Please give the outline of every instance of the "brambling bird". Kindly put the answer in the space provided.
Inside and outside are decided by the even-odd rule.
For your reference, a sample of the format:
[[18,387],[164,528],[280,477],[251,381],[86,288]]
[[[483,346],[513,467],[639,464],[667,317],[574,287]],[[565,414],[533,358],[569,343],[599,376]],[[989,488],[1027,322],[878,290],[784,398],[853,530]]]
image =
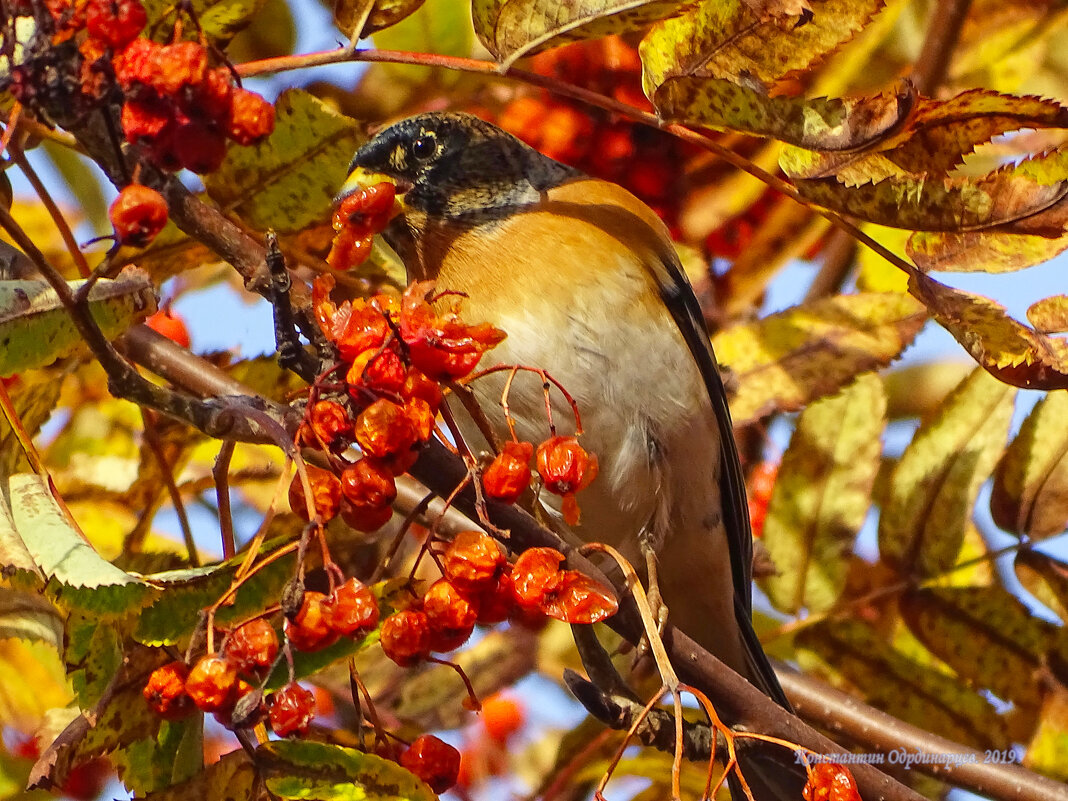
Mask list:
[[[356,152],[339,198],[382,179],[395,183],[404,209],[382,233],[406,265],[410,280],[436,279],[438,290],[464,292],[464,318],[498,326],[508,337],[481,362],[542,367],[571,393],[582,412],[582,444],[600,459],[600,475],[580,496],[582,516],[573,533],[582,540],[609,543],[635,564],[652,567],[670,622],[784,706],[789,705],[751,626],[752,542],[743,482],[725,391],[697,300],[687,280],[665,225],[649,207],[625,190],[548,158],[496,127],[468,114],[427,112],[383,129]],[[542,380],[521,372],[512,383],[508,402],[521,439],[538,442],[548,434]],[[500,402],[503,375],[470,384],[485,409]],[[571,412],[562,394],[552,389],[554,417],[563,434]]]

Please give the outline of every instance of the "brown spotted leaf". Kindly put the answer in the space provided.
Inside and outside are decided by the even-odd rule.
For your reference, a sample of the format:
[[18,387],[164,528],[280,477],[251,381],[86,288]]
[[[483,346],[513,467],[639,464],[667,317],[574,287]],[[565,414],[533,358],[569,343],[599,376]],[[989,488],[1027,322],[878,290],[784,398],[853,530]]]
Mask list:
[[1033,539],[1041,539],[1062,533],[1068,525],[1068,425],[1068,391],[1060,390],[1048,393],[1034,408],[1023,423],[1019,432],[1000,459],[994,474],[994,481],[990,504],[994,521],[1004,530]]
[[997,227],[1006,232],[1046,234],[1050,232],[1059,203],[1068,193],[1068,183],[1060,181],[1048,184],[1040,183],[1030,175],[1015,169],[1004,169],[981,177],[954,178],[895,175],[872,183],[846,185],[836,178],[794,179],[799,192],[810,201],[838,212],[883,225],[914,230],[959,232]]
[[910,277],[909,288],[912,295],[924,304],[940,324],[948,330],[981,366],[1001,381],[1021,388],[1047,390],[1068,388],[1068,343],[1064,339],[1045,336],[1009,317],[1003,306],[985,297],[946,286],[917,271]]
[[1042,236],[1005,233],[994,231],[976,231],[972,232],[916,232],[909,237],[906,253],[920,269],[925,271],[984,272],[996,273],[1016,271],[1047,262],[1068,248],[1068,235],[1052,238]]
[[791,177],[805,179],[836,177],[842,183],[855,185],[874,180],[876,175],[908,174],[933,176],[948,173],[979,145],[987,142],[999,135],[1024,128],[1065,127],[1068,123],[1068,109],[1055,101],[1033,96],[1013,96],[974,88],[947,100],[918,97],[908,118],[896,131],[861,150],[847,153],[799,153],[789,149],[782,154],[781,165]]
[[721,78],[684,76],[669,79],[657,88],[652,98],[660,117],[722,130],[732,130],[774,138],[806,149],[827,151],[852,150],[877,140],[898,125],[907,113],[911,97],[907,90],[885,92],[852,98],[819,98],[771,97],[758,89]]
[[917,662],[891,645],[884,636],[858,621],[825,621],[803,629],[797,636],[798,645],[817,654],[827,666],[861,693],[867,703],[913,725],[975,748],[1005,748],[1012,742],[1003,719],[989,701],[954,677]]
[[997,696],[1030,711],[1039,708],[1042,692],[1038,676],[1049,655],[1056,647],[1058,627],[1033,616],[1024,604],[1001,586],[940,588],[919,589],[906,593],[900,600],[901,614],[912,633],[933,653],[978,688],[988,689]]
[[346,36],[353,38],[358,34],[358,38],[365,37],[396,24],[419,9],[426,0],[376,0],[368,10],[367,5],[373,0],[336,0],[333,11],[335,23]]
[[718,333],[712,340],[720,362],[728,368],[737,387],[730,403],[735,425],[744,425],[776,411],[796,411],[817,398],[834,393],[861,374],[889,364],[908,346],[927,320],[922,308],[910,296],[893,293],[867,293],[854,295],[842,295],[797,306],[754,322],[733,326]]
[[1042,334],[1061,333],[1068,331],[1068,295],[1061,294],[1041,299],[1031,305],[1027,311],[1028,320],[1037,332]]
[[644,82],[649,94],[670,78],[686,77],[726,79],[764,91],[785,76],[812,67],[853,37],[883,5],[883,0],[818,0],[813,7],[814,15],[803,25],[781,25],[783,19],[790,16],[799,17],[805,12],[798,3],[794,8],[761,0],[756,3],[737,0],[718,0],[694,5],[681,15],[657,22],[643,40],[639,50],[643,62]]
[[477,36],[494,57],[505,65],[509,65],[517,59],[571,41],[605,36],[644,28],[654,21],[675,14],[685,3],[678,0],[574,0],[567,2],[555,0],[472,0],[472,15]]
[[886,401],[881,380],[869,372],[835,396],[823,398],[807,407],[800,415],[779,469],[764,525],[762,541],[779,571],[760,584],[775,607],[788,614],[797,614],[803,606],[811,612],[825,611],[837,601],[845,585],[848,566],[845,556],[851,553],[854,540],[871,506],[871,490],[881,462],[881,436],[885,421]]
[[879,547],[884,559],[905,575],[929,576],[946,571],[956,563],[979,487],[988,476],[1004,445],[1013,408],[1014,390],[977,368],[946,400],[936,416],[921,425],[893,471],[879,526]]

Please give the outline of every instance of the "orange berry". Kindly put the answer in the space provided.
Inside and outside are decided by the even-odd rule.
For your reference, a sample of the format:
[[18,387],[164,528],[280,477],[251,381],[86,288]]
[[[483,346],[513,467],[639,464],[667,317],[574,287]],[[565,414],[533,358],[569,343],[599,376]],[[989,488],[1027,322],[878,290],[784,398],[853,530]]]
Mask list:
[[379,399],[362,411],[356,421],[354,432],[355,438],[360,447],[367,455],[380,458],[387,458],[409,451],[416,442],[416,435],[411,423],[403,407],[384,399]]
[[452,584],[469,594],[482,592],[492,587],[506,562],[505,556],[497,542],[483,531],[473,530],[459,533],[448,546],[441,558],[442,571]]
[[[306,468],[308,480],[313,492],[312,502],[318,516],[324,521],[328,521],[337,516],[341,503],[342,489],[340,480],[331,472],[307,463]],[[294,474],[289,490],[289,500],[292,511],[303,520],[309,520],[303,484],[299,472]]]
[[123,188],[109,209],[109,218],[114,228],[117,240],[122,244],[134,247],[145,247],[156,237],[166,224],[168,219],[168,207],[163,197],[158,191],[139,184],[131,184]]
[[327,624],[332,630],[347,636],[362,636],[377,626],[379,621],[379,609],[377,600],[370,588],[353,577],[336,588],[324,603],[323,612]]
[[423,781],[436,793],[440,794],[455,786],[460,767],[460,752],[433,735],[421,735],[400,756],[400,764]]
[[184,688],[189,671],[185,664],[179,661],[175,661],[160,667],[153,671],[143,691],[143,696],[154,713],[167,720],[175,720],[188,716],[196,707]]
[[273,731],[281,737],[307,733],[315,713],[315,698],[313,693],[296,683],[289,683],[267,698],[268,717]]
[[478,615],[477,601],[473,601],[447,580],[443,578],[433,583],[427,590],[423,599],[423,610],[426,615],[431,634],[431,650],[441,652],[451,651],[463,644],[470,637]]
[[515,600],[523,608],[540,610],[541,606],[550,595],[558,589],[562,580],[560,566],[564,560],[564,555],[554,548],[540,547],[526,550],[517,559],[512,570],[512,589]]
[[147,318],[144,322],[148,327],[183,347],[188,348],[191,342],[188,330],[182,317],[168,307],[159,310]]
[[427,615],[420,610],[402,610],[387,617],[383,622],[380,633],[381,644],[385,655],[402,667],[407,667],[425,659],[429,656],[431,648],[431,633]]
[[233,88],[232,103],[227,135],[239,145],[251,145],[267,136],[274,130],[275,120],[275,110],[273,105],[254,92],[241,88]]
[[279,644],[274,628],[262,617],[244,624],[233,631],[227,640],[225,650],[227,656],[236,663],[240,671],[259,673],[272,667],[279,651]]
[[305,591],[301,608],[294,618],[285,620],[285,634],[291,645],[299,651],[310,652],[321,650],[333,644],[339,638],[339,634],[329,624],[327,611],[325,607],[326,595],[315,591]]
[[508,441],[503,444],[502,449],[483,473],[483,485],[488,495],[505,503],[514,503],[529,486],[531,479],[530,463],[534,449],[532,443]]
[[507,696],[496,694],[482,701],[481,718],[483,726],[491,739],[498,743],[503,744],[517,731],[521,728],[524,722],[524,712],[522,706],[515,700]]
[[200,710],[207,712],[215,712],[232,706],[237,686],[237,664],[224,655],[210,654],[201,658],[190,671],[185,683],[186,692]]

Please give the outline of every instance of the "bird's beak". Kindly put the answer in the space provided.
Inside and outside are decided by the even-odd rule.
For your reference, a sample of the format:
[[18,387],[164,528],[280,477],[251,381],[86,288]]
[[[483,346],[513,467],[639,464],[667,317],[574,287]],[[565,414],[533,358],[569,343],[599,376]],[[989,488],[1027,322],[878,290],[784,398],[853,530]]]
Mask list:
[[389,183],[394,185],[396,189],[396,196],[394,206],[394,215],[405,212],[403,194],[411,187],[405,183],[384,173],[374,171],[357,165],[351,171],[334,199],[335,206],[346,197],[355,192],[380,183]]

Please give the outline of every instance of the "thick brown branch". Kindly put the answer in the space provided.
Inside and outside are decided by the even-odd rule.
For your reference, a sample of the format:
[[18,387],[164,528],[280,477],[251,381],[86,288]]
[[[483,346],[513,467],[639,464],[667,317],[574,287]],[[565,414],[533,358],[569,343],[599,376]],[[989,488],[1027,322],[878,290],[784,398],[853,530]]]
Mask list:
[[923,45],[912,74],[913,82],[919,92],[930,96],[944,80],[956,45],[971,4],[970,0],[943,0],[934,4],[931,19]]

